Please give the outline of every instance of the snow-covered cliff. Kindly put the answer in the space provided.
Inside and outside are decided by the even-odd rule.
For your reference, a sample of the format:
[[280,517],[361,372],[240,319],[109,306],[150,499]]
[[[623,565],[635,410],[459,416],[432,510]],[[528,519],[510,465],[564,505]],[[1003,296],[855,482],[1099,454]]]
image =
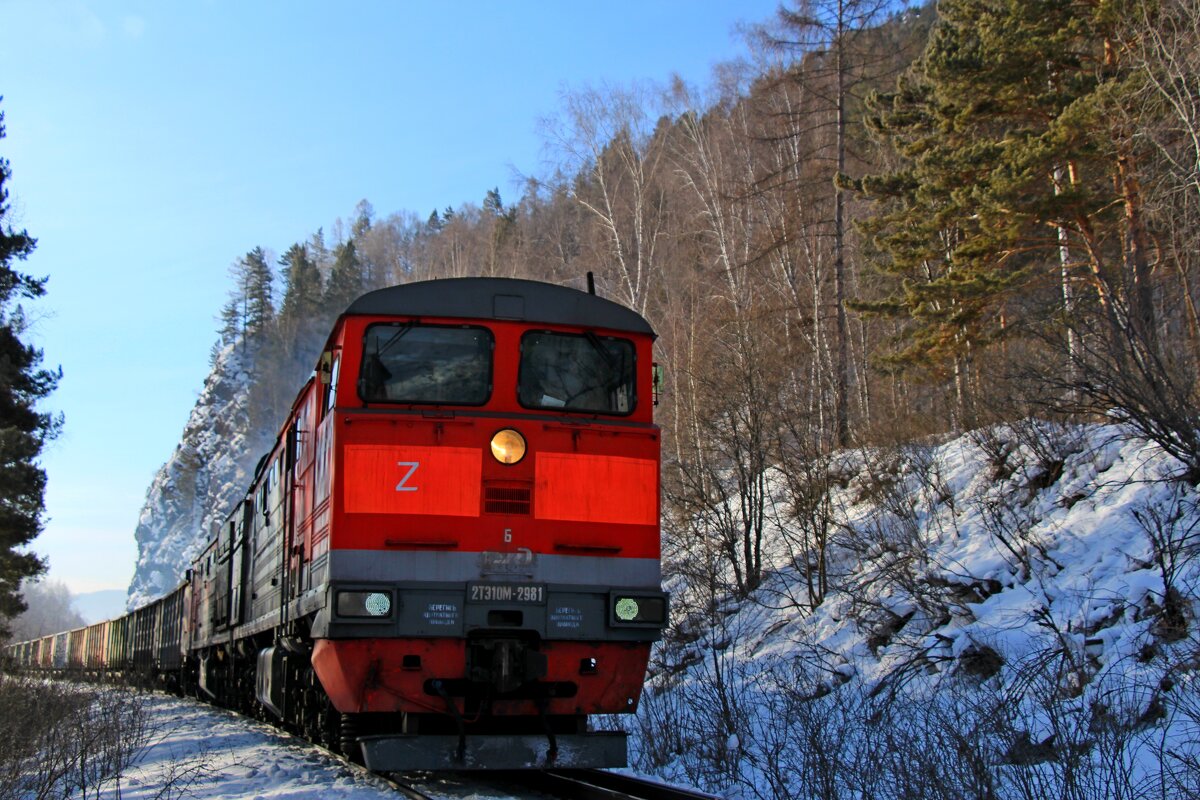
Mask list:
[[129,588],[127,604],[131,610],[177,586],[189,562],[243,494],[251,479],[256,462],[272,443],[275,432],[274,427],[252,430],[253,417],[249,411],[255,351],[234,343],[226,346],[218,355],[172,456],[160,469],[149,487],[135,534],[139,553],[135,572]]

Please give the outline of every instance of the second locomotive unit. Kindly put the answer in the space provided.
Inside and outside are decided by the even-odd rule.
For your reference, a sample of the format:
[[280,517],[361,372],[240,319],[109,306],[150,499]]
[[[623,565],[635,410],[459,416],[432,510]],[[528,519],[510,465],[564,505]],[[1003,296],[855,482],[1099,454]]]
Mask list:
[[592,294],[544,283],[511,279],[465,278],[412,283],[375,291],[356,300],[335,323],[313,377],[299,394],[272,451],[262,460],[251,488],[196,562],[186,581],[183,681],[227,704],[272,714],[379,770],[545,766],[621,766],[626,760],[624,734],[589,732],[588,717],[636,710],[651,648],[667,621],[667,596],[661,591],[659,521],[660,434],[653,422],[652,328],[639,314]]

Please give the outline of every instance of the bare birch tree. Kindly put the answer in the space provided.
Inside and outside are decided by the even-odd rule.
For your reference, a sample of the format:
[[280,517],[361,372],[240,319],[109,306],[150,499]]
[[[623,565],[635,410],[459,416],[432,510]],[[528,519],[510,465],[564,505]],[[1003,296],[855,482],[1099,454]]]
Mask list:
[[645,85],[628,88],[590,88],[564,94],[562,118],[543,121],[543,133],[570,173],[576,174],[571,196],[599,223],[606,252],[596,272],[614,280],[610,290],[615,298],[643,314],[647,312],[658,281],[656,251],[666,220],[665,194],[658,182],[660,150],[650,146],[653,133],[650,105],[650,91]]

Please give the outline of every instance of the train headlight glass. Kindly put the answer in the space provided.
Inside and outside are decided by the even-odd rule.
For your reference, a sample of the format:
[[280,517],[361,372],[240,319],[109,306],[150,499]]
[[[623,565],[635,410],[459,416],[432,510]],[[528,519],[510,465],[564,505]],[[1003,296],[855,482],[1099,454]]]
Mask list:
[[382,592],[347,591],[337,593],[336,612],[338,616],[349,617],[363,617],[380,618],[389,616],[392,609],[392,601],[390,593]]
[[636,620],[640,611],[639,605],[636,599],[632,598],[621,598],[616,601],[615,612],[618,619],[624,622],[630,622]]
[[623,624],[634,625],[647,625],[660,626],[666,624],[667,610],[666,596],[643,596],[613,595],[612,600],[612,623],[619,625]]
[[510,465],[518,463],[525,456],[527,448],[525,438],[517,431],[510,428],[499,430],[492,438],[490,445],[493,456],[502,464]]

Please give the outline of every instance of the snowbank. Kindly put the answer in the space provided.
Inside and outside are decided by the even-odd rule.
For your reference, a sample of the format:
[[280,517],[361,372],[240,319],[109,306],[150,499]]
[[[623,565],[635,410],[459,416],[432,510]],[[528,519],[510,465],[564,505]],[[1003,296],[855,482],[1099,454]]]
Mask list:
[[[799,515],[782,475],[772,476],[764,581],[749,597],[736,598],[719,548],[681,547],[675,573],[702,574],[706,564],[717,564],[715,588],[677,577],[672,580],[673,631],[654,657],[654,675],[633,727],[635,764],[643,770],[734,796],[802,796],[825,782],[836,796],[963,796],[1032,797],[1083,784],[1082,797],[1191,791],[1199,781],[1200,691],[1193,605],[1200,567],[1200,496],[1194,486],[1173,480],[1180,466],[1152,445],[1130,438],[1116,426],[1068,426],[1029,422],[934,443],[842,454],[828,462],[827,519]],[[809,596],[807,576],[824,563],[829,589],[823,598]],[[828,538],[823,557],[814,543]]]

